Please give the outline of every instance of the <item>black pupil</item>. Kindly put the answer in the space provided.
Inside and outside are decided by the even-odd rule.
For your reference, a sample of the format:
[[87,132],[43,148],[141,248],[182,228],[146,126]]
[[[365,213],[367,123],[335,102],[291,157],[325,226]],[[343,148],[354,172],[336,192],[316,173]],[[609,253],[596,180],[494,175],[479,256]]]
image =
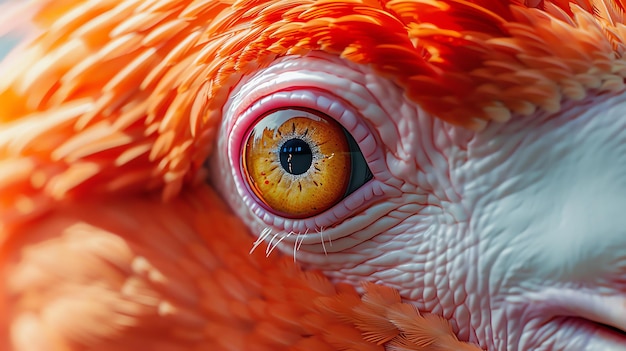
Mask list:
[[310,167],[312,163],[312,152],[310,146],[305,141],[295,138],[286,141],[281,147],[280,152],[280,162],[283,168],[290,174],[297,175],[305,173]]

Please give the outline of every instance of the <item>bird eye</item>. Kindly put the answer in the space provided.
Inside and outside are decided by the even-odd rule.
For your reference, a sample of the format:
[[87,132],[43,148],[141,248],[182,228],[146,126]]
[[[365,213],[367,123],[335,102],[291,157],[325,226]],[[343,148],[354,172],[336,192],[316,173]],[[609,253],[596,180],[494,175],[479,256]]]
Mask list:
[[330,117],[318,111],[293,107],[273,110],[262,115],[250,129],[243,145],[242,170],[248,186],[260,203],[277,214],[290,218],[304,218],[316,215],[330,208],[363,185],[372,178],[372,174],[355,140],[340,124]]

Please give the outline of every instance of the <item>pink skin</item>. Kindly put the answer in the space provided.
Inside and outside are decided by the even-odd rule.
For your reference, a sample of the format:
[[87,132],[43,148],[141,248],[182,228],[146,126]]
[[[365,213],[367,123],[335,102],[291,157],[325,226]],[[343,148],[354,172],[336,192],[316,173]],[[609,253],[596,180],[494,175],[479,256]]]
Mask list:
[[[219,148],[229,152],[212,157],[213,181],[233,210],[249,224],[251,232],[259,237],[255,247],[266,241],[268,255],[274,248],[287,253],[306,266],[323,270],[331,279],[357,284],[364,279],[398,288],[404,298],[423,310],[439,314],[450,320],[459,336],[491,351],[561,350],[576,351],[626,351],[626,215],[626,96],[588,96],[580,102],[564,102],[561,111],[555,114],[537,112],[531,116],[515,116],[505,124],[490,123],[485,130],[476,133],[438,120],[404,97],[402,88],[364,67],[316,52],[305,57],[285,57],[239,82],[225,108]],[[260,113],[282,106],[299,106],[317,109],[336,119],[355,138],[375,178],[322,214],[306,219],[284,219],[261,206],[245,185],[240,166],[242,137]]]

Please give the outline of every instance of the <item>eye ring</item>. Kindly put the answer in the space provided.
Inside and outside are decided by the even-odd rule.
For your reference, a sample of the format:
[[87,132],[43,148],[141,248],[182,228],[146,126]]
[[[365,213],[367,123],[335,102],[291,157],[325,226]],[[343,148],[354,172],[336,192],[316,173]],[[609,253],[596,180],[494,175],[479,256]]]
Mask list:
[[[228,117],[224,126],[228,131],[228,138],[222,139],[226,143],[227,157],[236,192],[232,194],[252,216],[257,218],[267,226],[291,232],[300,233],[333,227],[351,216],[357,210],[393,191],[384,183],[389,177],[383,151],[376,146],[380,142],[367,124],[357,114],[358,109],[343,99],[326,90],[306,86],[278,87],[268,94],[260,96],[252,91],[233,100],[233,104],[224,107]],[[328,210],[314,216],[303,218],[292,218],[283,216],[279,213],[273,213],[259,203],[247,185],[240,170],[240,149],[242,142],[247,136],[249,126],[265,112],[274,109],[283,108],[287,106],[295,106],[299,108],[319,111],[330,116],[346,130],[354,139],[372,173],[372,179]]]

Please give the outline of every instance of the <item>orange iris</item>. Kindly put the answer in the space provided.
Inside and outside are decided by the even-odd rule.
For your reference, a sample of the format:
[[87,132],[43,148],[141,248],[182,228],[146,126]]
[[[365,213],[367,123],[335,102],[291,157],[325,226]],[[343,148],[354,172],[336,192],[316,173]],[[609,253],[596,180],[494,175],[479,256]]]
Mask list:
[[252,129],[244,147],[243,168],[250,187],[260,201],[273,210],[287,217],[302,218],[313,216],[322,212],[333,206],[344,197],[350,180],[351,164],[350,150],[346,134],[341,126],[330,117],[308,110],[291,108],[272,111],[262,117]]

